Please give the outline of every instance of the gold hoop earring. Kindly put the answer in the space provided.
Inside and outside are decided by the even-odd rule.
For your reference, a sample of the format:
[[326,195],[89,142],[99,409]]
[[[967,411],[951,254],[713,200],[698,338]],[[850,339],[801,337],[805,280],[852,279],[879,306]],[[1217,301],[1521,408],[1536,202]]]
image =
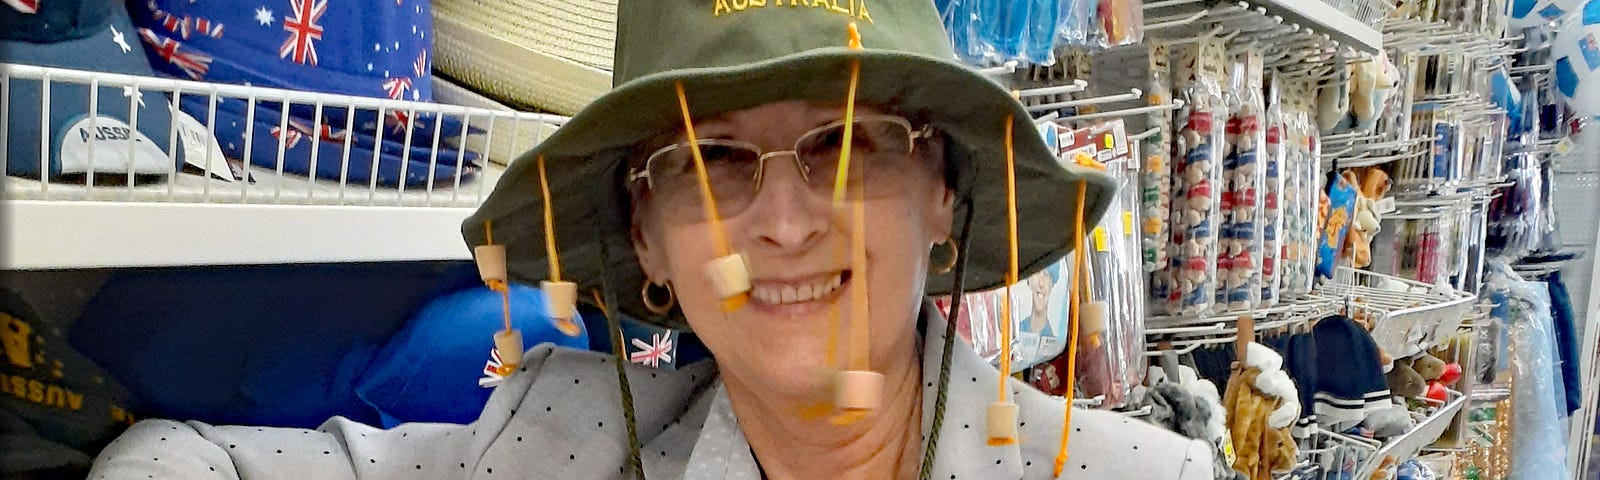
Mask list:
[[654,301],[654,295],[652,295],[652,287],[657,285],[656,283],[647,281],[643,286],[641,293],[642,300],[647,310],[658,316],[665,316],[676,305],[675,300],[675,293],[670,282],[665,282],[661,284],[666,290],[667,297],[665,301],[658,303]]
[[954,268],[959,258],[960,253],[956,241],[951,237],[947,237],[946,241],[935,244],[935,246],[942,245],[948,245],[950,252],[947,260],[943,263],[938,265],[933,271],[937,274],[945,274],[951,272]]

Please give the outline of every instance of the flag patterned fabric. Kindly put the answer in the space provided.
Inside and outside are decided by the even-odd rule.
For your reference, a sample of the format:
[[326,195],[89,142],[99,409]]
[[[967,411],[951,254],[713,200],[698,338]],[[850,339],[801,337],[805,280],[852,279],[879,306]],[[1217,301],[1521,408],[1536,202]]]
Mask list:
[[[134,0],[128,6],[157,73],[204,81],[420,102],[431,102],[432,18],[428,0]],[[446,117],[435,127],[432,113],[401,111],[355,110],[353,115],[343,107],[323,108],[321,126],[309,128],[316,116],[315,106],[294,104],[288,109],[293,132],[282,132],[287,148],[281,160],[276,149],[251,149],[251,163],[264,167],[285,163],[285,172],[301,173],[341,179],[341,169],[309,164],[310,150],[336,144],[342,149],[347,134],[353,147],[369,149],[367,162],[377,159],[378,167],[349,168],[349,180],[376,172],[380,184],[427,182],[430,178],[409,173],[420,170],[413,164],[402,179],[399,166],[434,155],[405,155],[406,150],[430,149],[435,135],[445,138],[458,138],[462,127],[459,117]],[[276,145],[278,137],[266,135],[282,124],[264,120],[279,116],[281,105],[262,103],[256,107],[254,127],[236,121],[218,122],[215,131],[226,155],[242,157],[245,145],[264,138]],[[449,176],[475,173],[476,154],[439,151],[438,162],[450,162],[449,168],[419,169],[433,174],[432,180],[449,180]],[[223,102],[217,107],[219,118],[251,118],[242,102]],[[193,117],[206,119],[209,107],[205,101],[191,102],[186,96],[181,104]],[[40,0],[2,0],[19,10]],[[358,154],[334,149],[332,155],[354,161]],[[454,167],[457,158],[465,158],[460,168]]]
[[40,0],[4,0],[5,3],[21,13],[30,14],[35,14],[38,10]]

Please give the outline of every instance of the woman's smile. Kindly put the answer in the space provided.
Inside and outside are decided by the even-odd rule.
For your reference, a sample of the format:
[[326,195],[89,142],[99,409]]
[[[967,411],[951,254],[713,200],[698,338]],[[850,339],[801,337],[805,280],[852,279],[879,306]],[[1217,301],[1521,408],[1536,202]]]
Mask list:
[[847,269],[785,278],[756,279],[752,281],[750,306],[760,313],[773,316],[788,317],[807,316],[825,312],[833,306],[851,286],[851,271]]

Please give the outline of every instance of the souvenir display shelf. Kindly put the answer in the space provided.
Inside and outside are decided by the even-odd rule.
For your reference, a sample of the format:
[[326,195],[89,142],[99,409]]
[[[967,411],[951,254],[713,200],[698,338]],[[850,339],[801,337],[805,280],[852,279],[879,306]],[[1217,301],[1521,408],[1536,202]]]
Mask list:
[[[232,164],[204,147],[210,127],[202,117],[201,135],[182,139],[191,164],[209,175],[169,172],[165,181],[154,183],[129,182],[104,172],[93,182],[63,183],[7,176],[1,181],[5,202],[0,249],[7,253],[0,263],[5,269],[32,270],[167,266],[317,263],[470,259],[470,251],[461,244],[459,225],[489,194],[505,167],[479,159],[477,175],[410,186],[387,186],[283,173],[284,138],[279,138],[278,168]],[[215,102],[268,102],[335,110],[359,109],[452,117],[481,134],[435,142],[422,154],[441,165],[467,161],[440,156],[451,146],[465,145],[453,151],[502,149],[527,150],[566,119],[551,115],[426,103],[9,64],[0,64],[0,113],[9,109],[12,80],[44,80],[53,85],[71,84],[123,88],[131,102],[163,94],[203,95]],[[341,158],[313,158],[312,164],[336,162],[347,172],[352,161],[348,139]],[[227,181],[211,176],[240,178],[246,170],[251,181]],[[39,139],[0,138],[0,145],[8,141],[43,142]],[[246,135],[271,135],[252,126]],[[0,129],[9,120],[0,114]],[[49,90],[41,101],[51,102]]]

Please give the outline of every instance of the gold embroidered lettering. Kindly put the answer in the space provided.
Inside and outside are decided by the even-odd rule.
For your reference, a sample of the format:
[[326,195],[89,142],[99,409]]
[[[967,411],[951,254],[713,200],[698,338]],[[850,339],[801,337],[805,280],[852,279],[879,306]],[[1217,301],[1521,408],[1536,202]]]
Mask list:
[[713,14],[714,17],[720,16],[722,13],[727,12],[731,13],[732,10],[730,6],[728,5],[727,0],[715,0]]
[[830,3],[829,8],[833,11],[838,13],[842,13],[848,15],[850,14],[850,10],[843,8],[838,5],[838,0],[830,0],[829,3]]
[[66,391],[67,401],[67,406],[73,411],[77,411],[81,409],[83,401],[83,395],[68,390]]
[[812,0],[811,7],[823,8],[828,10],[832,10],[832,6],[829,4],[829,0]]
[[768,5],[767,0],[748,0],[750,6],[755,7],[764,7]]
[[27,382],[28,390],[28,400],[37,403],[42,403],[44,399],[44,384],[36,380],[31,380]]
[[866,0],[860,0],[857,17],[859,20],[863,20],[869,23],[874,23],[867,9]]
[[32,359],[29,352],[31,328],[27,323],[8,314],[0,312],[0,345],[9,361],[18,368],[32,368]]
[[65,392],[58,385],[48,385],[45,391],[45,405],[60,408],[64,407],[66,403]]
[[734,11],[742,11],[749,7],[749,0],[732,0],[732,6]]
[[26,399],[26,379],[19,376],[11,376],[9,379],[10,388],[9,392],[19,398]]

